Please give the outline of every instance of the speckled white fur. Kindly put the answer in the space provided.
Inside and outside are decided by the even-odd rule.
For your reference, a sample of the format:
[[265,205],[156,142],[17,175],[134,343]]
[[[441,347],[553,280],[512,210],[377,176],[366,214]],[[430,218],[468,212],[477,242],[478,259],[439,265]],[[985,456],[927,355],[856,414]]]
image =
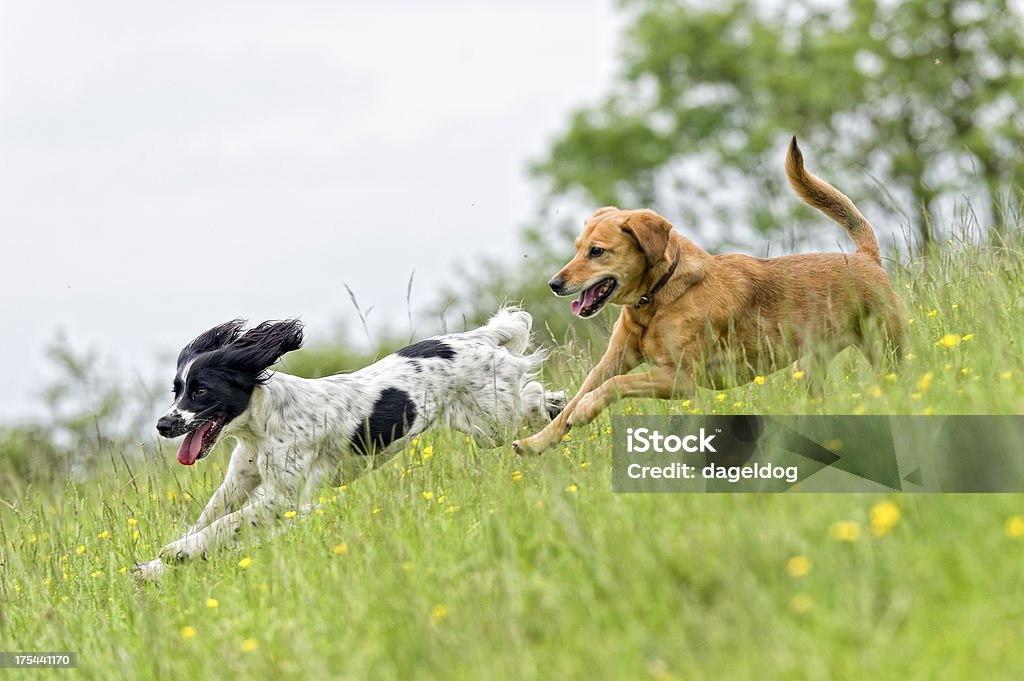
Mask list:
[[[164,560],[177,561],[206,555],[215,546],[231,540],[245,523],[255,524],[289,509],[308,511],[327,475],[336,481],[349,480],[390,458],[414,437],[432,425],[443,425],[469,435],[482,447],[495,447],[518,427],[542,428],[565,403],[565,392],[548,392],[534,379],[546,355],[543,350],[528,352],[532,317],[518,308],[505,308],[492,317],[486,325],[468,332],[433,337],[454,350],[453,358],[411,358],[394,353],[359,371],[317,379],[306,379],[279,373],[255,388],[248,409],[226,426],[221,437],[235,437],[237,444],[231,456],[225,480],[206,505],[198,520],[181,538],[164,547],[158,559],[137,566],[143,578],[157,578],[164,570]],[[388,387],[407,393],[417,413],[404,435],[373,456],[365,456],[352,450],[351,437],[367,421],[375,402]]]

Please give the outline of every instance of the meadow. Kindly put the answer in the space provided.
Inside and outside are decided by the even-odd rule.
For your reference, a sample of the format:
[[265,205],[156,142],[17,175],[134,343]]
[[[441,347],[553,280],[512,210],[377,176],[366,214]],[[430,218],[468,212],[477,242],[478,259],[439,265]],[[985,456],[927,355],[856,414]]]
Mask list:
[[[430,431],[378,471],[339,487],[324,487],[318,508],[307,516],[288,512],[276,529],[249,532],[236,547],[172,570],[157,584],[139,584],[129,575],[134,562],[148,559],[192,521],[225,473],[226,444],[193,470],[176,465],[172,447],[110,451],[107,474],[55,488],[26,486],[0,490],[0,650],[78,651],[79,670],[5,671],[4,678],[163,679],[169,678],[336,679],[918,679],[1018,679],[1024,666],[1024,495],[777,494],[773,495],[620,495],[611,493],[609,421],[607,414],[543,456],[524,460],[506,448],[479,451],[458,433]],[[908,307],[910,340],[900,372],[879,376],[857,352],[844,352],[831,366],[823,396],[804,389],[801,372],[781,371],[733,391],[701,391],[685,402],[622,401],[610,413],[1024,414],[1024,265],[1019,242],[997,248],[950,241],[929,257],[892,268],[893,281]],[[557,349],[544,377],[551,384],[577,385],[596,349],[573,344]]]

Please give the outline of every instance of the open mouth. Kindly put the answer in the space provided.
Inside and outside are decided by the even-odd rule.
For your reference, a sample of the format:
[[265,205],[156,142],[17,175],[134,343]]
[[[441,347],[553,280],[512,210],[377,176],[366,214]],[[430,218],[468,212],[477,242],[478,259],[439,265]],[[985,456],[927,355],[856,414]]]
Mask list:
[[206,456],[215,444],[223,426],[223,416],[218,414],[213,416],[206,420],[197,428],[187,433],[179,448],[177,456],[180,464],[190,466],[200,459]]
[[579,298],[571,302],[571,309],[574,315],[583,318],[589,318],[598,312],[605,304],[617,287],[617,280],[612,277],[608,277],[583,290]]

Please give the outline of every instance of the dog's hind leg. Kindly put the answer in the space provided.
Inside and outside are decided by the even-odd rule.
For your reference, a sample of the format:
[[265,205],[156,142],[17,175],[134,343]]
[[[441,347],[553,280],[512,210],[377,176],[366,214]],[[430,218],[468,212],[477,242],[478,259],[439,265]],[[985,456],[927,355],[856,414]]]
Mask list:
[[568,402],[568,393],[564,390],[557,391],[544,391],[547,414],[550,420],[557,418],[565,408]]
[[544,426],[559,415],[565,407],[568,401],[568,397],[565,391],[547,391],[542,384],[536,381],[530,381],[524,385],[520,393],[521,407],[525,416],[525,424],[519,425],[526,425],[532,428],[539,428]]

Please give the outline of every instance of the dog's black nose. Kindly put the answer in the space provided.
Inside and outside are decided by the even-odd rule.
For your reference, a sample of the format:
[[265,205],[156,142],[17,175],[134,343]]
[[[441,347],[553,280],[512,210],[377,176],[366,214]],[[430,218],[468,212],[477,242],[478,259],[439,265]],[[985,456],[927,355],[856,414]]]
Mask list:
[[174,437],[178,434],[183,424],[183,419],[178,415],[163,415],[158,421],[156,425],[156,429],[161,436],[168,438]]
[[562,294],[564,290],[565,283],[564,279],[557,275],[548,282],[549,286],[554,293],[558,295]]

